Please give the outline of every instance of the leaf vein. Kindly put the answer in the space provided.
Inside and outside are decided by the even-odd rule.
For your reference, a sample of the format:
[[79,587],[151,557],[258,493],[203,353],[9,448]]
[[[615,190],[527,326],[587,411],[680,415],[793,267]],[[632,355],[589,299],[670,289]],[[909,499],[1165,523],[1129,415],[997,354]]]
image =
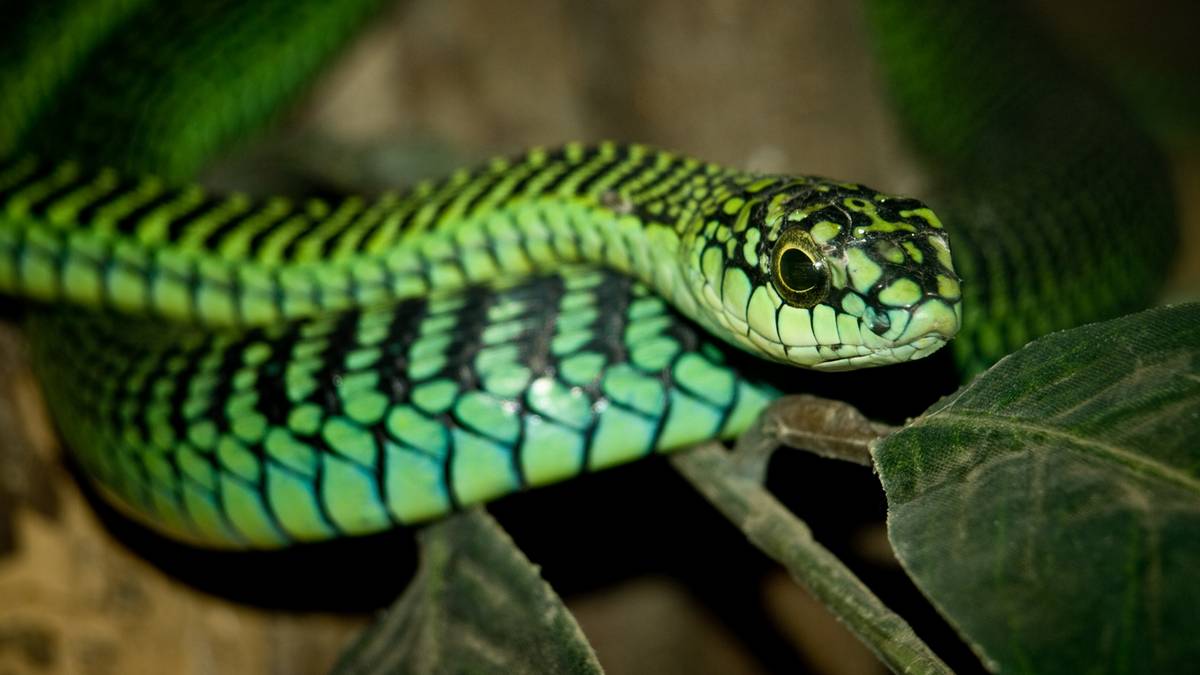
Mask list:
[[1081,436],[1066,430],[1023,421],[1018,421],[990,415],[982,415],[977,411],[965,414],[944,409],[920,422],[915,426],[964,424],[969,427],[976,428],[984,427],[1003,431],[1018,435],[1036,434],[1064,441],[1074,446],[1086,448],[1141,476],[1153,476],[1200,495],[1200,480],[1176,468],[1120,446]]

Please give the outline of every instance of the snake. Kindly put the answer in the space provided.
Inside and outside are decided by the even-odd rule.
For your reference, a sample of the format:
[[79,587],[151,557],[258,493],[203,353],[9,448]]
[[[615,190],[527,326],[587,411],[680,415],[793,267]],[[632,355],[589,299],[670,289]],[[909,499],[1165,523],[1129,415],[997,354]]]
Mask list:
[[1039,334],[1128,311],[1153,301],[1175,240],[1170,192],[1159,153],[1106,91],[1084,78],[1009,10],[980,3],[868,1],[867,18],[903,124],[937,177],[928,199],[894,196],[854,183],[801,174],[760,175],[636,144],[597,142],[536,149],[382,194],[306,198],[215,193],[193,182],[196,172],[221,150],[272,119],[376,11],[377,2],[65,1],[23,6],[5,34],[6,68],[0,87],[0,292],[22,298],[34,366],[57,427],[83,474],[122,511],[172,538],[207,547],[270,548],[372,533],[430,520],[504,495],[709,440],[737,438],[784,389],[741,368],[743,355],[789,367],[836,371],[915,361],[949,344],[965,379]]

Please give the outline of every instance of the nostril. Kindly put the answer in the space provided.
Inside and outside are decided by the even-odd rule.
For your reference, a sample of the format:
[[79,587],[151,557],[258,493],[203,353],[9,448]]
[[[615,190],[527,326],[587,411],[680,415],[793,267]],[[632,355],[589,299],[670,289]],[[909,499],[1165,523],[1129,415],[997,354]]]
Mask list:
[[866,318],[867,327],[874,333],[881,336],[889,330],[891,326],[891,321],[886,313],[877,312],[872,309],[867,309]]

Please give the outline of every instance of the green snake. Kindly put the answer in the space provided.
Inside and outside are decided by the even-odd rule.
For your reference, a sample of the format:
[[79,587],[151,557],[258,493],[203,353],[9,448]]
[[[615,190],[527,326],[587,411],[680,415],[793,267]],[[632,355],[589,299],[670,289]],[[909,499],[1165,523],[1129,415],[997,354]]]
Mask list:
[[[920,147],[965,186],[937,196],[946,227],[923,202],[824,178],[751,174],[637,145],[598,143],[539,149],[385,195],[325,200],[214,195],[186,180],[230,139],[268,119],[370,13],[372,2],[113,2],[33,3],[7,37],[14,68],[0,76],[0,290],[31,301],[26,325],[46,399],[80,467],[116,505],[171,536],[207,546],[270,547],[374,532],[429,519],[521,489],[744,431],[780,390],[743,374],[725,354],[731,348],[791,366],[839,370],[915,360],[935,351],[962,329],[954,348],[963,373],[975,372],[1035,335],[1145,305],[1159,282],[1172,239],[1169,199],[1156,153],[1099,91],[1080,83],[1066,110],[1032,118],[1022,106],[1055,98],[1070,80],[1044,50],[1031,74],[967,28],[942,41],[926,38],[995,10],[968,2],[943,11],[884,1],[868,3],[904,118]],[[1020,45],[1025,33],[1002,12],[993,33]]]

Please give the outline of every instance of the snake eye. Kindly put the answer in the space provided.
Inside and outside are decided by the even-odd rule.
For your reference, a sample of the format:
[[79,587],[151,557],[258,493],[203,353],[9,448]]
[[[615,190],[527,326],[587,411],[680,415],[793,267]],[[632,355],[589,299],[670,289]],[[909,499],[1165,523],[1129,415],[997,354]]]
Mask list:
[[782,251],[780,258],[779,278],[788,289],[794,292],[802,293],[811,291],[823,281],[823,276],[816,264],[806,253],[796,247]]
[[772,265],[776,289],[780,296],[791,305],[806,308],[814,306],[825,298],[829,287],[829,272],[822,258],[817,252],[817,246],[808,233],[799,229],[792,229],[784,232],[776,243],[772,255]]

